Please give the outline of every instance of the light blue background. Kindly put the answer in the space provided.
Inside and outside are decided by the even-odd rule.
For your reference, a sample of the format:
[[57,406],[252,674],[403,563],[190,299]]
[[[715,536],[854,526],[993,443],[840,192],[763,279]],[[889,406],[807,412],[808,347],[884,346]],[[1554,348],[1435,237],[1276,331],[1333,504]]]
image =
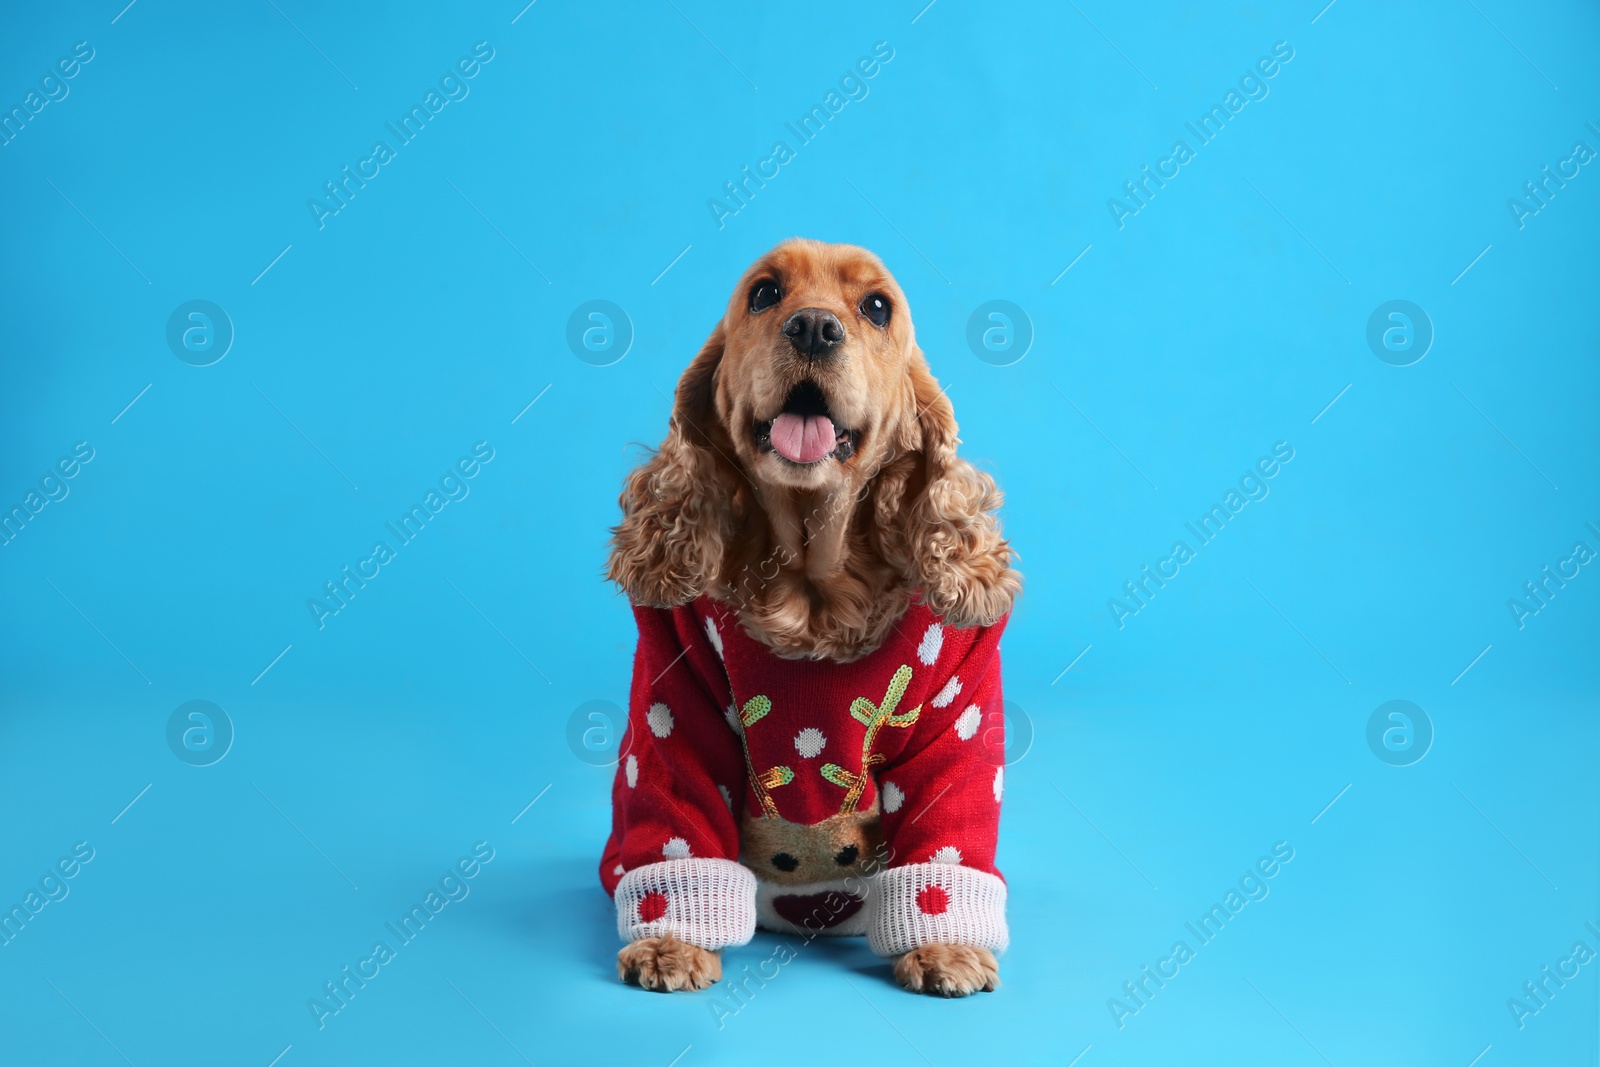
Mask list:
[[[1581,540],[1600,550],[1595,293],[1600,171],[1590,163],[1520,230],[1506,202],[1581,140],[1600,150],[1599,15],[1572,3],[1173,5],[790,5],[485,3],[401,9],[277,0],[230,5],[114,2],[11,9],[0,37],[0,103],[9,110],[81,39],[96,56],[1,154],[0,502],[9,510],[80,440],[96,456],[0,555],[5,685],[0,730],[0,903],[11,906],[78,840],[96,856],[0,954],[0,1060],[81,1064],[618,1063],[661,1065],[855,1057],[886,1063],[988,1062],[1539,1065],[1596,1063],[1600,984],[1591,963],[1519,1031],[1505,1003],[1600,923],[1595,756],[1600,568],[1586,567],[1520,630],[1506,603]],[[1011,884],[1012,943],[998,993],[949,1004],[905,995],[860,944],[811,945],[719,1029],[710,994],[654,997],[616,982],[614,920],[594,874],[608,822],[609,771],[574,757],[567,719],[586,700],[625,700],[633,634],[625,603],[599,577],[620,479],[663,434],[671,389],[750,260],[792,234],[860,243],[880,253],[908,292],[921,343],[955,404],[969,456],[997,475],[1027,584],[1005,643],[1007,696],[1035,737],[1009,774],[1000,862]],[[470,889],[320,1031],[306,1005],[479,840],[496,850]],[[1107,1004],[1279,840],[1296,850],[1270,888],[1120,1030]],[[1280,440],[1296,450],[1269,488],[1120,630],[1106,604]],[[321,631],[305,605],[480,440],[496,458]],[[481,40],[496,51],[469,87],[320,231],[307,204]],[[1295,58],[1121,230],[1106,203],[1282,40]],[[168,350],[167,317],[194,298],[223,306],[238,335],[224,360],[199,369]],[[1392,298],[1424,307],[1436,336],[1424,360],[1394,368],[1366,347],[1367,316]],[[223,761],[196,769],[167,748],[167,718],[195,698],[223,706],[237,734]],[[567,348],[567,316],[592,298],[624,307],[636,336],[626,359],[595,368]],[[1423,707],[1436,735],[1420,763],[1394,768],[1367,748],[1367,717],[1391,698]],[[1022,306],[1036,336],[1023,361],[996,368],[966,346],[968,316],[993,298]],[[810,145],[785,130],[881,40],[895,55]],[[720,230],[706,201],[782,138],[797,156]],[[726,953],[730,974],[769,957],[779,938]]]

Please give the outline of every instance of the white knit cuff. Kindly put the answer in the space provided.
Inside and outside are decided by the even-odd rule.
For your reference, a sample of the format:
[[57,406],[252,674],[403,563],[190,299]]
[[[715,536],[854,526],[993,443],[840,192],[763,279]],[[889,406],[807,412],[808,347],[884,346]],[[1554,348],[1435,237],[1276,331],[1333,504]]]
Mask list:
[[921,946],[935,943],[972,945],[1002,954],[1009,942],[1005,916],[1006,886],[997,876],[959,865],[928,863],[891,868],[881,874],[868,901],[867,936],[872,951],[882,957],[899,956]]
[[750,942],[754,932],[756,879],[753,873],[735,861],[721,859],[687,858],[654,863],[629,871],[619,882],[614,898],[617,909],[618,932],[625,943],[671,933],[686,942],[713,951]]

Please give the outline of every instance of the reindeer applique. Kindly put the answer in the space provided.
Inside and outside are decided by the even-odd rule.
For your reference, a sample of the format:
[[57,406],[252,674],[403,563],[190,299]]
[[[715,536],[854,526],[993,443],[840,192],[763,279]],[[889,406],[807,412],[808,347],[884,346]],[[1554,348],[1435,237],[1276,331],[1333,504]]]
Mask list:
[[786,765],[777,765],[758,774],[755,769],[746,734],[749,728],[769,713],[773,702],[763,694],[748,699],[738,714],[740,740],[744,755],[749,780],[759,799],[765,817],[778,818],[778,808],[769,790],[791,783],[795,776],[793,770]]
[[[883,867],[884,849],[878,802],[863,810],[861,803],[871,770],[887,758],[873,750],[882,727],[905,728],[918,721],[922,708],[896,713],[914,673],[909,665],[902,665],[892,676],[881,702],[858,696],[850,702],[849,715],[864,727],[859,773],[830,762],[818,768],[822,780],[846,791],[836,812],[823,816],[830,793],[807,788],[812,782],[798,778],[794,769],[782,764],[757,772],[747,731],[774,710],[769,696],[753,696],[739,710],[729,707],[729,721],[738,723],[750,786],[760,804],[744,811],[741,824],[741,860],[772,888],[759,906],[771,909],[774,921],[834,933],[862,933],[864,892],[839,885],[842,878],[868,879]],[[793,782],[796,787],[784,795],[791,817],[781,815],[772,792]],[[813,820],[795,821],[802,811],[809,811]]]
[[881,727],[905,728],[918,721],[922,709],[920,705],[902,714],[894,714],[908,686],[913,673],[910,665],[901,665],[891,678],[882,702],[876,705],[866,697],[855,697],[850,706],[851,716],[866,726],[862,744],[861,772],[857,773],[830,762],[820,767],[820,773],[828,781],[847,790],[840,807],[840,815],[852,813],[857,809],[872,767],[884,761],[884,756],[871,750]]

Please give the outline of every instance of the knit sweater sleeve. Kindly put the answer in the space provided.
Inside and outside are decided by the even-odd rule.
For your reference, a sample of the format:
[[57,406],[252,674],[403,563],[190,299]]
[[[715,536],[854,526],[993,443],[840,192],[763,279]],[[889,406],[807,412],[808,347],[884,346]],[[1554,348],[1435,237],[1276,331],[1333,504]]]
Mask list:
[[881,956],[896,956],[930,943],[967,944],[1002,952],[1009,942],[1005,915],[1006,885],[994,863],[1004,775],[1004,716],[998,643],[1005,619],[977,632],[976,640],[954,670],[951,687],[958,687],[957,698],[940,709],[938,697],[921,708],[913,742],[878,770],[888,861],[869,902],[868,935],[872,949]]
[[639,637],[635,659],[628,720],[613,788],[613,829],[601,862],[601,881],[616,903],[619,935],[626,941],[671,934],[711,951],[748,942],[755,928],[755,877],[737,862],[744,775],[741,744],[723,710],[732,703],[714,622],[694,605],[670,610],[635,608]]

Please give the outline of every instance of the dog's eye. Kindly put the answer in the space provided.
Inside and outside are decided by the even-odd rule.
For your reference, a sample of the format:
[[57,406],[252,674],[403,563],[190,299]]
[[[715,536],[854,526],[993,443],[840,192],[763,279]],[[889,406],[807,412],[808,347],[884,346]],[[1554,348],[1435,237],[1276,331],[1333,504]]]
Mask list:
[[799,861],[791,855],[785,852],[780,852],[772,857],[771,861],[774,867],[782,871],[791,872],[795,870],[799,865]]
[[886,326],[890,316],[891,306],[887,298],[880,293],[873,292],[866,295],[859,305],[861,313],[871,322],[880,328]]
[[779,303],[783,297],[777,283],[770,279],[764,279],[759,281],[752,287],[749,298],[749,310],[753,313],[758,313]]
[[858,855],[858,850],[857,846],[852,844],[841,849],[835,856],[835,862],[840,866],[849,866],[856,862]]

